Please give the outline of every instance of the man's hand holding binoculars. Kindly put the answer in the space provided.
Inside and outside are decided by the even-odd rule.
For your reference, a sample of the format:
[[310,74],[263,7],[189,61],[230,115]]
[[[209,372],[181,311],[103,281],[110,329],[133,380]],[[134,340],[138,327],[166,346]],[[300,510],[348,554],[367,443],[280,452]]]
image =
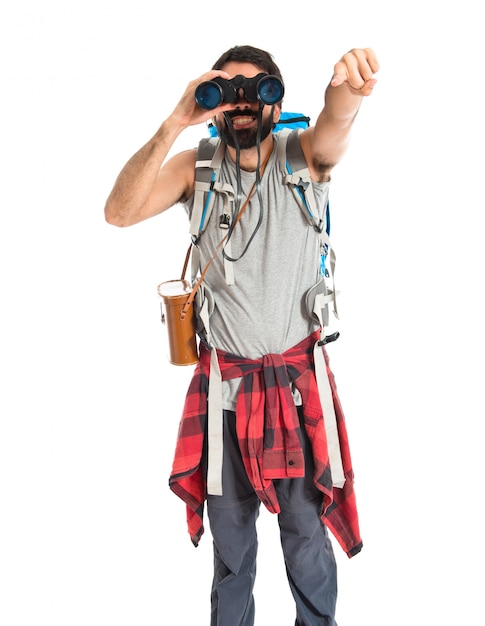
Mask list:
[[195,93],[198,87],[205,82],[214,80],[215,78],[230,79],[230,74],[221,70],[211,70],[189,83],[184,94],[170,117],[172,121],[183,129],[187,127],[205,122],[213,117],[220,112],[231,110],[235,105],[225,102],[216,108],[211,110],[201,108],[197,103],[195,97]]

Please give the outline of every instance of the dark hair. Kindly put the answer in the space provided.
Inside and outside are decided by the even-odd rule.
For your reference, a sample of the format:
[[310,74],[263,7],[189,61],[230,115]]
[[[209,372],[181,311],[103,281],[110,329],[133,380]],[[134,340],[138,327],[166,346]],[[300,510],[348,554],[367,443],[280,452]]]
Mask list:
[[263,50],[247,45],[242,46],[235,46],[226,51],[213,65],[212,69],[222,69],[224,65],[232,61],[247,63],[251,63],[267,73],[278,77],[283,82],[282,75],[271,54]]

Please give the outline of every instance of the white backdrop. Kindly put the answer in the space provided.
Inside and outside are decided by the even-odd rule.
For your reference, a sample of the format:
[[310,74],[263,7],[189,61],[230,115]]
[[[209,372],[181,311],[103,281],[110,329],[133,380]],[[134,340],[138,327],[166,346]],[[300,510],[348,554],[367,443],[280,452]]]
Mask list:
[[[340,579],[339,626],[476,625],[484,623],[480,599],[483,558],[481,423],[483,416],[482,238],[483,186],[483,8],[476,2],[309,1],[286,8],[273,2],[177,5],[152,1],[38,2],[2,2],[0,17],[1,116],[1,278],[0,587],[0,620],[3,626],[139,626],[208,624],[211,548],[209,530],[195,551],[186,532],[184,505],[167,488],[179,417],[191,370],[167,364],[165,330],[160,323],[156,285],[179,274],[189,239],[182,207],[123,231],[104,223],[103,204],[120,169],[173,109],[188,81],[206,71],[222,51],[235,44],[250,44],[270,50],[286,78],[285,109],[305,112],[315,121],[335,62],[350,47],[373,46],[381,62],[378,85],[359,113],[349,153],[334,172],[332,192],[333,239],[338,257],[338,285],[341,290],[340,340],[328,349],[346,413],[353,456],[364,546],[362,553],[349,561],[335,543]],[[293,624],[293,605],[285,579],[275,517],[261,509],[257,592],[257,626]],[[207,132],[202,126],[185,132],[174,149],[190,147]]]

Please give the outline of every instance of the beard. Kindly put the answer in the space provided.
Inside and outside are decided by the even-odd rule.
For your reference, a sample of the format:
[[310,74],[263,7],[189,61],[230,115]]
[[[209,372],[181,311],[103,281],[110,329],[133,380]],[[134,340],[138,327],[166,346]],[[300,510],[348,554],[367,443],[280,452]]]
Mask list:
[[[233,148],[239,147],[242,150],[250,149],[256,147],[258,135],[258,127],[254,127],[247,129],[234,130],[228,126],[233,123],[225,117],[233,118],[242,113],[231,111],[224,115],[225,121],[213,120],[219,135],[223,142]],[[259,133],[260,141],[263,141],[271,132],[273,128],[273,124],[272,120],[273,116],[272,114],[265,119],[263,118],[260,123],[261,125]],[[250,111],[244,114],[251,115]],[[256,113],[253,118],[257,119]]]

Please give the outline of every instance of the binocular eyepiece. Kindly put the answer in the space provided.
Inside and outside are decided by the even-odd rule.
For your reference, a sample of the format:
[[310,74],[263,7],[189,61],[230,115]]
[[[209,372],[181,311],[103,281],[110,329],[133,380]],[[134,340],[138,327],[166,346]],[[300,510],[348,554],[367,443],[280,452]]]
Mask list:
[[284,93],[284,87],[282,82],[277,76],[261,73],[250,79],[240,75],[228,80],[218,77],[210,81],[203,82],[197,86],[195,93],[195,99],[197,104],[202,108],[208,110],[214,109],[224,103],[234,103],[238,101],[239,97],[239,89],[243,89],[245,99],[249,102],[260,102],[265,105],[273,105],[278,103],[282,100]]

